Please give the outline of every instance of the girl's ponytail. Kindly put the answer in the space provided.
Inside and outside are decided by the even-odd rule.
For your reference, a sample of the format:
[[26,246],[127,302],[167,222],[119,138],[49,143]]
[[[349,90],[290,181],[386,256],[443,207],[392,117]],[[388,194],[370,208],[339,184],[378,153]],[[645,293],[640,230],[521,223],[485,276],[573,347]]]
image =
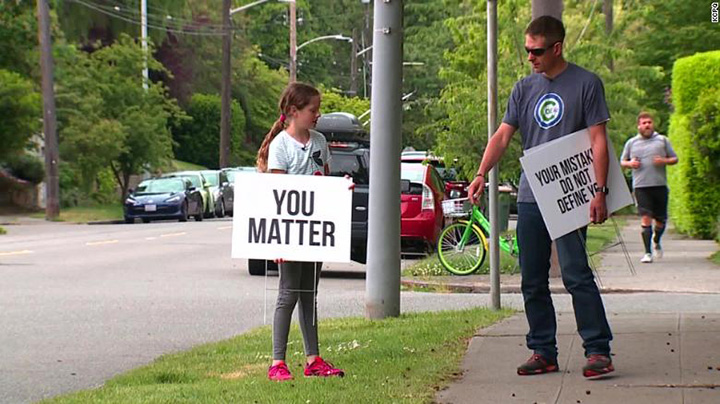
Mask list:
[[269,152],[269,148],[271,143],[277,135],[284,129],[285,123],[285,116],[281,115],[276,121],[269,132],[266,135],[258,151],[256,162],[257,170],[260,172],[267,172],[267,168]]
[[292,83],[284,90],[278,105],[280,113],[280,117],[274,124],[271,129],[266,135],[258,151],[256,163],[258,172],[267,172],[268,161],[270,144],[281,131],[285,129],[286,118],[289,117],[290,108],[294,107],[299,110],[303,108],[311,102],[313,97],[320,96],[319,91],[310,85],[297,82]]

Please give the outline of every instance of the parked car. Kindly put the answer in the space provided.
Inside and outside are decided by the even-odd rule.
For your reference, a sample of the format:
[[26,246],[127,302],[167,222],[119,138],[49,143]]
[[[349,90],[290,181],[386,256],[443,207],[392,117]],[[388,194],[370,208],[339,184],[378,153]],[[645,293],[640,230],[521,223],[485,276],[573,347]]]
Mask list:
[[205,170],[200,172],[210,185],[210,192],[212,193],[214,202],[214,216],[221,218],[227,214],[232,216],[233,212],[234,186],[230,185],[229,179],[226,171],[220,170]]
[[162,175],[162,178],[173,178],[175,177],[188,178],[194,187],[199,190],[202,196],[204,217],[214,217],[214,201],[212,192],[210,190],[210,185],[200,171],[181,171],[177,172],[169,173]]
[[124,218],[126,223],[132,223],[139,217],[144,223],[148,223],[152,220],[165,219],[177,219],[182,222],[186,222],[189,216],[194,216],[196,221],[203,221],[202,198],[201,193],[188,179],[180,178],[160,178],[146,180],[140,183],[135,191],[131,190],[124,204]]
[[[339,176],[350,175],[356,185],[353,193],[352,206],[351,260],[361,263],[366,263],[367,246],[368,197],[369,191],[369,136],[356,117],[351,114],[340,112],[322,115],[317,123],[316,129],[325,135],[332,158],[330,158],[330,176]],[[277,270],[277,265],[271,261],[250,259],[248,263],[249,273],[253,275],[264,275],[266,270]]]
[[401,245],[404,251],[410,248],[419,248],[424,251],[432,251],[436,244],[440,232],[444,226],[444,218],[441,201],[445,199],[445,184],[438,172],[432,164],[401,163],[401,179],[402,183],[401,202]]
[[452,199],[467,197],[467,189],[470,184],[468,181],[460,180],[457,172],[455,168],[446,166],[443,158],[433,155],[426,151],[406,151],[401,153],[401,162],[408,163],[414,163],[419,164],[426,163],[435,167],[439,175],[445,182],[445,198]]

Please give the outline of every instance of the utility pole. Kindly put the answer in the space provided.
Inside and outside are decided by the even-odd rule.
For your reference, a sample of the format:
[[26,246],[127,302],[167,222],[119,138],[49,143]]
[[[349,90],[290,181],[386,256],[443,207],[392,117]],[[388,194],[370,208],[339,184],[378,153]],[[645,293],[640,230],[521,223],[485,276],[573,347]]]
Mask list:
[[143,68],[143,87],[146,91],[148,88],[149,79],[148,68],[148,50],[147,27],[147,0],[141,0],[141,43],[144,57]]
[[[497,128],[497,6],[497,0],[487,0],[487,11],[487,91],[488,101],[487,105],[488,111],[488,143]],[[490,261],[491,297],[492,309],[501,310],[500,289],[499,223],[498,219],[498,163],[490,170],[489,181],[489,206],[491,219],[490,224]]]
[[219,167],[224,168],[229,165],[230,147],[231,93],[231,36],[232,32],[231,27],[230,14],[231,0],[223,0],[223,8],[222,12],[224,33],[222,51],[222,72],[221,95],[221,120],[220,131],[219,154]]
[[374,12],[374,53],[378,55],[373,62],[371,110],[372,114],[371,127],[372,141],[370,145],[370,178],[367,271],[365,302],[365,314],[371,320],[400,315],[400,225],[401,221],[400,206],[400,162],[398,158],[401,151],[402,113],[403,0],[376,0]]
[[296,1],[289,2],[290,44],[289,43],[290,60],[289,79],[290,83],[297,81],[297,48],[296,25],[297,21],[296,10]]
[[46,192],[46,220],[53,220],[59,216],[59,177],[58,172],[59,156],[57,135],[56,131],[57,127],[54,93],[54,67],[52,55],[49,9],[48,0],[37,0],[37,14],[41,55],[40,59],[42,78],[43,106],[43,128],[45,144],[45,170]]
[[[604,0],[603,5],[603,11],[605,15],[605,28],[606,40],[610,41],[609,40],[613,30],[613,0]],[[614,70],[614,62],[611,54],[608,58],[608,67],[611,72],[615,71]]]
[[358,50],[357,43],[357,29],[353,27],[352,35],[350,69],[350,81],[349,96],[353,97],[357,96],[357,54]]
[[564,7],[563,0],[531,0],[531,14],[533,20],[541,16],[548,15],[556,18],[562,21],[562,15]]

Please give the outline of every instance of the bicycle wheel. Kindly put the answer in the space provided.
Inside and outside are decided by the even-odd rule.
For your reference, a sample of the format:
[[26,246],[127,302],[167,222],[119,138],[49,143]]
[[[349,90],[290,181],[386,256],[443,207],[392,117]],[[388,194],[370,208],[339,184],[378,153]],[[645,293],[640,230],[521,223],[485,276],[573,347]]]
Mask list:
[[478,270],[484,261],[486,253],[486,240],[484,234],[473,225],[467,241],[461,249],[459,245],[467,226],[467,222],[454,223],[444,228],[439,237],[437,250],[439,259],[444,268],[455,275],[469,275]]

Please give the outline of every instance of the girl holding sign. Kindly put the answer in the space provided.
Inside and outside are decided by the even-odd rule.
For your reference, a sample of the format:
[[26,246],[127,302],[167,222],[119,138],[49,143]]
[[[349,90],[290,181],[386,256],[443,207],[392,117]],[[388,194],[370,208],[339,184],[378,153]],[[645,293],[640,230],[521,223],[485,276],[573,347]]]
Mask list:
[[[279,103],[280,116],[266,136],[258,152],[257,165],[259,171],[280,174],[303,175],[328,175],[330,155],[326,140],[322,134],[313,130],[320,115],[321,96],[318,90],[309,85],[295,82],[290,84],[284,91]],[[334,367],[319,356],[317,325],[314,314],[316,307],[316,291],[322,264],[318,262],[292,262],[278,259],[279,269],[279,291],[273,321],[273,361],[268,372],[268,379],[276,381],[291,380],[292,376],[285,362],[287,343],[292,314],[298,300],[300,304],[299,321],[303,337],[306,357],[305,376],[344,376],[344,371]]]

